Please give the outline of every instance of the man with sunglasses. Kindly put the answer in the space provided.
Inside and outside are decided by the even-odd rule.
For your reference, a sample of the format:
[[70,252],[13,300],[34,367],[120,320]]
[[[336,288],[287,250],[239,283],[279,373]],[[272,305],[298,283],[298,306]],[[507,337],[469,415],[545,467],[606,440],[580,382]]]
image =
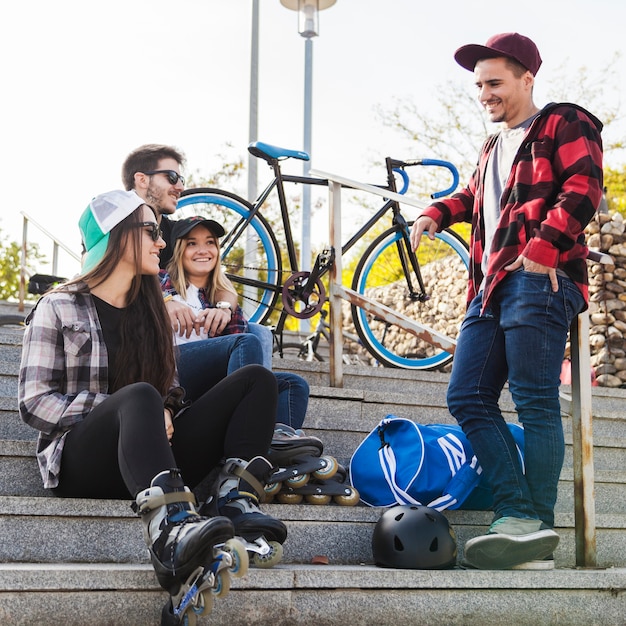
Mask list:
[[[188,337],[202,325],[212,337],[209,350],[197,350],[197,343],[179,347],[178,367],[181,385],[192,390],[199,388],[191,382],[197,380],[197,373],[201,371],[207,388],[226,375],[230,362],[236,362],[241,366],[251,363],[263,364],[267,369],[272,369],[273,335],[265,325],[249,323],[249,333],[219,336],[229,322],[238,303],[237,296],[229,291],[223,290],[216,293],[217,307],[204,310],[209,321],[200,323],[193,309],[187,305],[167,297],[166,306],[173,328],[178,328],[181,336]],[[184,155],[174,147],[160,144],[146,144],[136,149],[127,156],[122,167],[122,177],[125,190],[133,190],[155,210],[166,248],[160,252],[160,268],[165,269],[171,258],[174,245],[172,234],[174,220],[167,218],[174,213],[185,182],[179,171],[186,160]],[[309,387],[305,380],[296,374],[281,372],[276,374],[279,391],[279,407],[277,419],[290,426],[300,429],[308,407]]]

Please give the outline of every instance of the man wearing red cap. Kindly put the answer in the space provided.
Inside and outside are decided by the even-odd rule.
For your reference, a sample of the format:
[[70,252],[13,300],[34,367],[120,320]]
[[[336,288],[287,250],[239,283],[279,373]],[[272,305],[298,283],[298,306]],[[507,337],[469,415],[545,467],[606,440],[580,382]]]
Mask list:
[[[587,306],[588,291],[584,229],[600,203],[603,188],[601,122],[578,105],[550,103],[541,110],[533,102],[534,79],[542,61],[535,43],[516,32],[493,35],[485,45],[466,45],[454,52],[457,63],[474,74],[479,100],[492,122],[501,123],[501,130],[484,141],[476,170],[465,188],[451,197],[428,206],[416,221],[410,238],[416,250],[423,233],[432,238],[435,232],[460,221],[472,222],[470,275],[467,312],[459,334],[447,397],[448,406],[469,439],[494,494],[494,520],[487,534],[468,540],[464,552],[468,564],[483,569],[552,569],[559,536],[554,530],[554,506],[565,451],[558,392],[560,372],[568,330],[573,318]],[[524,468],[500,410],[498,399],[507,380],[525,436]]]

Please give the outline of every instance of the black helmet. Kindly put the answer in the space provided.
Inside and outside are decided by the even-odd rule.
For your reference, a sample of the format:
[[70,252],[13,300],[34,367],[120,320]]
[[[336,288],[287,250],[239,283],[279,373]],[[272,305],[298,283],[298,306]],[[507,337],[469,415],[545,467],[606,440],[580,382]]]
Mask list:
[[372,549],[375,563],[379,566],[409,569],[444,569],[453,567],[456,563],[457,552],[455,535],[445,516],[435,509],[424,506],[408,505],[398,505],[385,511],[376,524],[372,539]]

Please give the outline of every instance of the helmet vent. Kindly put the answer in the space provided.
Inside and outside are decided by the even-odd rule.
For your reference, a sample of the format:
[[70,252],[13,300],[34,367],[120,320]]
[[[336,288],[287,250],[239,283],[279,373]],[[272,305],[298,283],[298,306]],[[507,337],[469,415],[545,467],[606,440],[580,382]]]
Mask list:
[[404,546],[400,538],[396,535],[394,538],[394,547],[396,551],[400,552],[404,551]]
[[438,539],[439,538],[435,537],[430,544],[429,549],[430,552],[437,552],[439,548],[438,543]]

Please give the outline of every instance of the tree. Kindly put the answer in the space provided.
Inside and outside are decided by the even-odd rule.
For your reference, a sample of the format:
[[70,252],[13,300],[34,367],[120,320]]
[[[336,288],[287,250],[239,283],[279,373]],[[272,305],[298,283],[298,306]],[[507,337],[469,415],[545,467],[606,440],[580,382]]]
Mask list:
[[[2,231],[0,229],[0,300],[9,300],[19,298],[21,255],[21,245],[15,241],[11,241],[1,235]],[[37,244],[29,244],[27,252],[27,263],[26,270],[27,274],[31,274],[35,272],[35,267],[33,262],[42,260],[46,257],[40,253],[39,248]]]
[[626,166],[622,166],[622,169],[605,168],[604,177],[604,181],[607,192],[606,194],[609,212],[618,212],[626,217]]

